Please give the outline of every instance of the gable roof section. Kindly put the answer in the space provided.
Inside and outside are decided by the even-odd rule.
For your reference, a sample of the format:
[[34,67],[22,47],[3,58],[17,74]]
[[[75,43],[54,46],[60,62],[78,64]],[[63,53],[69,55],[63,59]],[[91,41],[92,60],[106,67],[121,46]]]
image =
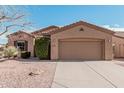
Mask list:
[[72,24],[61,27],[55,26],[54,25],[46,27],[47,28],[43,28],[39,30],[35,31],[31,33],[28,33],[23,31],[19,31],[11,34],[6,37],[8,37],[12,35],[16,35],[20,33],[23,33],[28,35],[32,37],[38,37],[36,36],[40,37],[38,36],[49,35],[56,34],[56,33],[70,29],[77,26],[83,25],[93,29],[97,29],[96,30],[110,34],[112,34],[112,36],[115,32],[111,30],[98,26],[97,26],[93,24],[88,23],[83,21],[78,21],[80,22],[72,23]]
[[50,32],[50,34],[55,34],[59,32],[67,30],[77,26],[82,25],[89,27],[93,29],[100,30],[98,31],[104,32],[110,34],[114,34],[115,32],[111,30],[98,26],[97,26],[93,24],[88,23],[83,21],[78,21],[80,22],[73,23],[69,25],[67,25],[65,26]]
[[124,37],[124,32],[117,31],[116,33],[115,31],[115,35],[122,37]]
[[113,36],[124,39],[124,32],[118,32],[120,31],[116,32],[115,33]]
[[39,30],[32,32],[31,34],[35,35],[39,35],[48,34],[54,30],[58,29],[60,27],[56,26],[52,25],[53,26],[49,26],[45,28],[43,28]]
[[116,35],[112,35],[115,37],[116,37],[124,39],[124,37]]
[[31,34],[23,31],[17,31],[19,32],[15,32],[7,36],[8,37],[13,35],[17,35],[21,33],[27,34],[28,35],[32,37],[35,37]]
[[13,33],[8,35],[7,37],[11,36],[12,35],[17,35],[21,33],[23,33],[28,35],[32,37],[35,37],[40,36],[46,34],[50,35],[49,34],[50,32],[54,30],[60,28],[56,26],[50,26],[45,28],[32,32],[33,33],[29,33],[22,31],[15,32]]

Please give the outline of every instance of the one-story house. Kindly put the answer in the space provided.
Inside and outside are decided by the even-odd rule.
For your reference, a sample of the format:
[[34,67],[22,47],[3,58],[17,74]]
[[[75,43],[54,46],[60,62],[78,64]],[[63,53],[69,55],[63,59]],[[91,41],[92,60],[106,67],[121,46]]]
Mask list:
[[115,57],[124,57],[124,35],[121,34],[111,30],[82,21],[78,21],[80,22],[73,23],[62,27],[54,26],[50,26],[31,33],[28,33],[24,31],[19,31],[8,35],[8,45],[14,46],[19,48],[23,51],[29,51],[31,52],[31,56],[34,56],[35,52],[34,49],[35,43],[35,39],[39,37],[47,36],[50,37],[51,41],[51,47],[50,51],[51,55],[51,60],[111,60]]

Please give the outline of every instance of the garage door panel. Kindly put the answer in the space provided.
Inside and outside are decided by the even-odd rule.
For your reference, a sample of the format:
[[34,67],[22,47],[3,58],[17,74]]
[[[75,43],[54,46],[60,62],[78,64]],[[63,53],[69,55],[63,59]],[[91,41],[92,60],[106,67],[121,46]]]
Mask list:
[[87,41],[89,42],[85,41],[87,42],[83,41],[60,41],[59,46],[60,44],[59,49],[59,59],[70,60],[80,60],[78,59],[83,60],[98,60],[102,59],[102,47],[101,45],[103,44],[99,41]]

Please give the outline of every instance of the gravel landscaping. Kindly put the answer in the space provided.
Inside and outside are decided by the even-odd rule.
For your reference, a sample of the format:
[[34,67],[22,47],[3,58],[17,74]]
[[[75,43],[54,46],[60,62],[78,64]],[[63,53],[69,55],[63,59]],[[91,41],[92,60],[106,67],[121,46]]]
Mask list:
[[0,61],[0,87],[5,88],[47,88],[51,87],[51,86],[54,76],[56,65],[56,63],[54,62],[41,62],[38,60],[34,61],[36,60],[19,60],[21,61],[15,60],[7,60],[3,61]]

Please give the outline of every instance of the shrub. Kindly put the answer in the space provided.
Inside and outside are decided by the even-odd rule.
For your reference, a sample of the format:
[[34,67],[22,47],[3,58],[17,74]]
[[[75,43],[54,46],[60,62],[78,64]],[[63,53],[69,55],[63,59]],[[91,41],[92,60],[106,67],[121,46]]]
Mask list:
[[24,59],[30,58],[31,54],[30,52],[24,51],[22,52],[21,53],[21,58],[25,58]]
[[49,59],[49,51],[50,39],[46,37],[41,37],[43,38],[36,39],[35,44],[35,50],[36,56],[40,59]]
[[3,51],[0,51],[0,58],[2,58],[4,56]]
[[9,47],[4,48],[3,55],[4,53],[4,57],[11,58],[9,57],[14,57],[18,55],[18,51],[15,47],[11,46],[7,46]]

